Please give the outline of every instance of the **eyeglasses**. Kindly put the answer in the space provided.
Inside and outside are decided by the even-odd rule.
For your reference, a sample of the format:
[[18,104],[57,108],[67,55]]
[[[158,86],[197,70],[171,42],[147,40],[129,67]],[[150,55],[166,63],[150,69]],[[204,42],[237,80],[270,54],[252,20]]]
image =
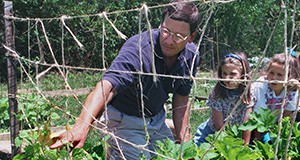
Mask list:
[[182,36],[182,35],[178,33],[174,33],[168,30],[167,28],[161,27],[160,29],[160,33],[163,38],[166,38],[170,36],[171,34],[173,39],[176,43],[180,43],[184,41],[185,41],[190,34],[189,34],[186,36]]

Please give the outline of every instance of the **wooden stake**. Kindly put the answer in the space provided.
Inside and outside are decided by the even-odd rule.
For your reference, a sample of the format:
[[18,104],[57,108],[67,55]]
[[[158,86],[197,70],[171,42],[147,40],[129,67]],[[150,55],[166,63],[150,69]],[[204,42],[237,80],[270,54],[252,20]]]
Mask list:
[[[18,103],[16,98],[17,90],[17,82],[16,67],[16,63],[14,58],[12,55],[13,53],[9,51],[6,52],[7,62],[8,86],[8,90],[9,108],[10,120],[11,150],[11,158],[13,158],[16,154],[20,153],[20,148],[15,146],[15,138],[18,136],[20,128],[20,124],[16,117],[18,113]],[[5,30],[5,34],[6,46],[11,49],[15,51],[15,44],[13,26],[13,20],[7,17],[12,16],[13,8],[13,6],[11,1],[4,1],[4,8]]]

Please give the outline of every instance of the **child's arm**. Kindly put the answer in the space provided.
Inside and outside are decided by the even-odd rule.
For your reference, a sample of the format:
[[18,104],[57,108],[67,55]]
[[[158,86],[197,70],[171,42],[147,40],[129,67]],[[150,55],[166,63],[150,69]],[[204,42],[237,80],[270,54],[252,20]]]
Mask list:
[[223,113],[216,110],[212,108],[212,114],[214,126],[214,128],[218,131],[221,129],[224,124],[223,115]]
[[288,84],[288,91],[296,91],[297,89],[297,85],[299,85],[300,80],[295,79],[291,79],[289,80],[287,86]]
[[291,116],[293,112],[291,111],[284,110],[283,115],[283,117]]
[[[242,137],[244,141],[244,144],[248,145],[250,143],[251,135],[251,131],[247,130],[245,131],[244,131],[242,136],[244,137]],[[252,108],[250,107],[251,108],[247,108],[244,119],[244,122],[247,122],[249,118],[249,114],[252,112]]]
[[251,132],[253,132],[254,140],[255,141],[260,140],[261,136],[260,138],[260,134],[257,129],[255,129]]
[[290,118],[295,110],[296,112],[299,106],[299,99],[298,95],[299,97],[299,93],[298,91],[294,91],[289,93],[293,96],[291,98],[293,99],[289,99],[289,102],[287,102],[287,106],[284,109],[283,113],[283,117],[287,117],[288,115]]

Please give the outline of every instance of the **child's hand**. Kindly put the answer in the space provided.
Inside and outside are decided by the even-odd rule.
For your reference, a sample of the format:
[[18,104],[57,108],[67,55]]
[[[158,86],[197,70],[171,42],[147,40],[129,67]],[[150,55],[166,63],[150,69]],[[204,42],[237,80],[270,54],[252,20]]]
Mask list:
[[287,84],[288,86],[288,91],[293,91],[297,90],[297,88],[300,84],[298,80],[296,79],[290,79]]

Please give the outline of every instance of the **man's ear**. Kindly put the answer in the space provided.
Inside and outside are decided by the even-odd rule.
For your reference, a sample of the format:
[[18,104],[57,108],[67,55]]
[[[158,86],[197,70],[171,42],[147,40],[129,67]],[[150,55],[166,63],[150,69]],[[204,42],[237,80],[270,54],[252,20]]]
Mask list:
[[195,37],[197,36],[197,32],[195,30],[190,36],[190,38],[188,42],[190,43],[194,41]]

